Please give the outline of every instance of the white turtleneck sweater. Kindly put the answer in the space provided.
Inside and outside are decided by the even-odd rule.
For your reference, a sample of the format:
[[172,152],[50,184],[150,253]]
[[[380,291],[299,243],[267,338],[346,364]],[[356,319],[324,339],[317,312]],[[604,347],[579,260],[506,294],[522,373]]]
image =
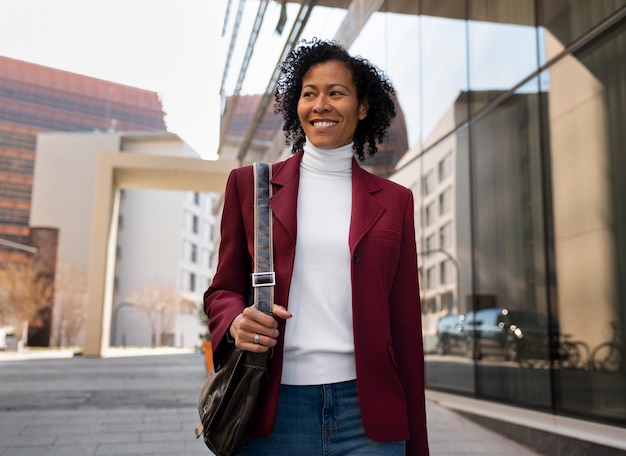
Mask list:
[[295,258],[288,305],[293,317],[286,322],[282,383],[292,385],[326,384],[356,379],[352,318],[351,269],[349,243],[352,195],[352,144],[335,149],[319,149],[306,142],[300,168],[300,180],[297,204],[297,234]]

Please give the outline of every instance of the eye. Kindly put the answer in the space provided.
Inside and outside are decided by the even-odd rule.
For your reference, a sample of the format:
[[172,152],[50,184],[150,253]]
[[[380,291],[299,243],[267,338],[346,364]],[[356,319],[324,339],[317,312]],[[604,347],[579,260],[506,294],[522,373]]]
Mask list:
[[301,95],[301,98],[311,98],[315,96],[314,92],[310,91],[303,91]]

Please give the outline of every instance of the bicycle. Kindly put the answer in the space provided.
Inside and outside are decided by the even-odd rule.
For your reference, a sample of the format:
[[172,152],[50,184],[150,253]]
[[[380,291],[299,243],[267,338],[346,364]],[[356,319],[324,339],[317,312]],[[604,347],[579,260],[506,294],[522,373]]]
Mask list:
[[589,346],[584,342],[575,340],[571,340],[571,335],[567,334],[561,334],[558,343],[557,348],[558,362],[561,368],[582,368],[586,366],[589,358]]
[[610,323],[612,333],[611,340],[600,344],[592,352],[590,358],[590,365],[592,369],[605,372],[614,373],[620,371],[626,371],[624,362],[626,347],[624,342],[623,333],[619,324],[616,320]]

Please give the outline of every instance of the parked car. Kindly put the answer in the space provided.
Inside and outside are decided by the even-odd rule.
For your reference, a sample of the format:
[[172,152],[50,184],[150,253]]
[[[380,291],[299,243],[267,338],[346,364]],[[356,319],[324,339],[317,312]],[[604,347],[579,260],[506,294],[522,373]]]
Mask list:
[[467,355],[476,359],[489,355],[502,356],[508,360],[518,362],[525,359],[547,358],[548,350],[548,325],[547,318],[542,314],[533,310],[526,310],[499,308],[491,308],[467,313],[464,325],[464,331],[466,339]]
[[446,355],[455,352],[466,353],[466,338],[464,332],[463,324],[465,317],[464,315],[447,315],[439,319],[437,326],[437,339],[436,352],[441,355]]

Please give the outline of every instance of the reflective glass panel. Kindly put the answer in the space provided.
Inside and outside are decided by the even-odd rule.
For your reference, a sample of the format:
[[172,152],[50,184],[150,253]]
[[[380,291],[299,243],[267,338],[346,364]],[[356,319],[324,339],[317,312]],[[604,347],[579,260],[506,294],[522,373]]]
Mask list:
[[572,43],[612,14],[626,5],[626,0],[545,0],[540,2],[541,6],[540,14],[541,26],[545,27],[548,33],[555,41],[555,46],[548,48],[547,59],[554,57],[558,52]]
[[471,111],[476,112],[499,96],[505,91],[510,90],[535,71],[538,65],[537,52],[537,32],[534,26],[534,0],[513,0],[500,3],[498,8],[488,7],[494,3],[483,0],[472,0],[470,4],[470,13],[468,26],[469,36],[469,79],[471,99]]
[[477,395],[484,397],[500,399],[542,407],[549,407],[551,403],[550,376],[549,331],[551,321],[547,305],[545,261],[542,164],[540,150],[540,116],[541,96],[537,78],[500,104],[471,126],[473,232],[475,275],[475,293],[471,298],[473,310],[466,317],[465,326],[472,344],[468,351],[477,361]]
[[[286,40],[298,14],[299,5],[287,2],[285,12],[285,21],[282,33],[276,31],[281,18],[281,5],[277,2],[246,1],[239,3],[237,9],[233,8],[228,29],[226,33],[231,39],[230,46],[231,58],[225,71],[227,77],[224,82],[223,89],[225,95],[231,95],[236,92],[243,94],[257,94],[264,93],[282,53]],[[249,44],[252,39],[257,45],[249,50]],[[232,39],[233,33],[236,39]]]
[[[416,44],[418,40],[418,26],[419,20],[417,14],[400,14],[391,12],[379,11],[372,15],[350,49],[350,54],[362,56],[384,71],[396,90],[398,98],[397,115],[389,129],[388,144],[383,147],[384,153],[371,158],[366,157],[365,165],[377,166],[377,174],[389,174],[397,162],[419,138],[420,117],[419,64],[419,52]],[[393,10],[393,1],[388,7]]]
[[467,48],[467,24],[463,15],[465,1],[452,0],[445,2],[424,1],[421,19],[419,40],[416,46],[419,47],[422,62],[421,93],[421,116],[422,120],[421,139],[424,149],[452,130],[451,125],[456,126],[462,124],[467,118],[467,111],[453,110],[452,108],[462,94],[467,92],[468,85]]
[[[428,387],[473,394],[475,390],[474,379],[474,363],[468,363],[468,341],[464,322],[468,307],[467,297],[471,296],[472,276],[468,136],[468,130],[463,130],[442,141],[408,165],[412,178],[417,212],[424,214],[421,218],[416,217],[416,233],[418,242],[424,340],[426,355],[426,380]],[[440,201],[445,201],[445,211],[440,211]],[[402,173],[408,173],[407,169],[403,169]]]
[[625,423],[626,397],[626,343],[624,339],[624,328],[626,320],[626,187],[623,174],[626,169],[626,91],[626,59],[620,57],[626,54],[626,26],[621,25],[575,55],[564,57],[549,70],[548,115],[550,122],[550,156],[552,167],[555,257],[559,320],[561,335],[559,350],[562,368],[556,372],[557,387],[561,393],[557,400],[557,407],[563,411],[580,413],[611,422]]

